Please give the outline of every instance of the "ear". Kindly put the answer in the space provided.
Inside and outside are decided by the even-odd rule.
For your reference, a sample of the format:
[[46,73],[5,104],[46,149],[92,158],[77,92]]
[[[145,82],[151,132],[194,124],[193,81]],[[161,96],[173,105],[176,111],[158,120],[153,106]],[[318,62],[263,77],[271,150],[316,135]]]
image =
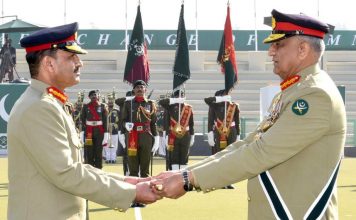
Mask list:
[[307,57],[311,49],[309,44],[308,43],[304,41],[305,42],[301,42],[299,46],[298,51],[299,53],[298,54],[299,58],[303,60],[304,59]]
[[54,72],[54,65],[53,61],[54,62],[53,58],[49,56],[45,56],[42,61],[42,65],[44,69],[45,68],[46,71],[50,72]]

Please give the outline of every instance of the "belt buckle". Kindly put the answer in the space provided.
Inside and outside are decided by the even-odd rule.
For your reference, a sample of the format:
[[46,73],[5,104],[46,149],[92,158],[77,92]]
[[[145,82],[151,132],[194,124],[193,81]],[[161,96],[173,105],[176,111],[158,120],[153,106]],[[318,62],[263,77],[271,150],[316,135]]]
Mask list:
[[92,122],[94,127],[95,126],[97,125],[97,122],[95,121]]
[[138,131],[143,131],[143,126],[137,126],[136,129]]

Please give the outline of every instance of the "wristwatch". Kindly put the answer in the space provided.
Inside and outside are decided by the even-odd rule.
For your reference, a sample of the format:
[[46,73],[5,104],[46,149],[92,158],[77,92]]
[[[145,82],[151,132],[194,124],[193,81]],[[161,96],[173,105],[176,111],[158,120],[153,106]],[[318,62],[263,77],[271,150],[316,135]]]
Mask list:
[[194,190],[193,189],[193,185],[190,183],[188,175],[188,171],[184,170],[182,173],[183,181],[184,184],[183,187],[186,192]]

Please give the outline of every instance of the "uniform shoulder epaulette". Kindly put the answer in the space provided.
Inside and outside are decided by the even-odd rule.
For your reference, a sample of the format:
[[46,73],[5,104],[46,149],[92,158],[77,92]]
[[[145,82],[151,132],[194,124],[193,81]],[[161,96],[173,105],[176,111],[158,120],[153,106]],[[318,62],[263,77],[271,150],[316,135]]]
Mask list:
[[61,103],[65,104],[67,102],[68,98],[63,92],[56,88],[52,86],[53,87],[49,87],[46,89],[48,94],[53,97],[60,101]]

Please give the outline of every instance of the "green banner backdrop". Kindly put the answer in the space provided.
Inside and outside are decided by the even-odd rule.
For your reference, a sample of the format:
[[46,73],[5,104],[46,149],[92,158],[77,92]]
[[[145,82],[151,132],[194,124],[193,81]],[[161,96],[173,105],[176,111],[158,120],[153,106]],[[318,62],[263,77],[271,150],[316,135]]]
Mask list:
[[7,124],[10,112],[13,106],[17,100],[25,90],[28,86],[28,84],[22,84],[9,83],[5,84],[0,84],[0,154],[7,154]]
[[[80,30],[78,33],[78,41],[85,49],[121,50],[125,50],[125,30]],[[196,30],[187,30],[187,39],[190,50],[195,50],[198,41],[198,50],[218,50],[223,32],[223,30],[198,30],[198,38],[195,31]],[[177,30],[145,30],[145,38],[148,46],[148,50],[175,50],[176,36]],[[352,30],[353,31],[336,31],[332,34],[326,36],[325,41],[327,51],[328,50],[356,50],[356,31]],[[255,30],[234,30],[235,48],[238,51],[255,51]],[[268,44],[263,44],[262,42],[270,33],[270,31],[264,30],[257,31],[258,50],[268,50]],[[27,33],[9,33],[10,37],[13,41],[13,46],[20,49],[19,40],[29,34]],[[128,31],[128,40],[132,31]]]

